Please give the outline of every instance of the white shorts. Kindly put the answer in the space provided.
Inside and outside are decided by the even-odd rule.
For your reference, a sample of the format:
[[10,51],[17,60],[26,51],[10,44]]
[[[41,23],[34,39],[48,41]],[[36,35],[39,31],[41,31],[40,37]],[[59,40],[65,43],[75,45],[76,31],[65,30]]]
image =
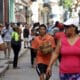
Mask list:
[[28,42],[29,41],[28,38],[24,38],[24,41]]

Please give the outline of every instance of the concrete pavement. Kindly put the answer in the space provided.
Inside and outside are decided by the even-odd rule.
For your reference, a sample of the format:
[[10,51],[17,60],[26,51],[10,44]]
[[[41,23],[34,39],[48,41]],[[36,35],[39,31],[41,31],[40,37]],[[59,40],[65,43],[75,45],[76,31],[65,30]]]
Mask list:
[[[13,55],[14,57],[13,52],[11,49],[10,59],[5,58],[4,51],[0,51],[0,78],[3,74],[4,76],[4,72],[9,68],[9,62],[12,62],[13,60]],[[19,56],[19,57],[22,56],[26,49],[25,50],[22,44],[21,50]],[[23,45],[23,42],[22,43]]]
[[[21,68],[17,69],[13,69],[12,67],[12,64],[10,64],[10,67],[8,71],[6,72],[4,77],[2,77],[2,80],[39,80],[38,76],[36,72],[35,68],[32,68],[30,62],[30,50],[29,49],[25,51],[23,56],[21,57],[20,57],[18,66]],[[59,76],[58,71],[59,71],[57,66],[55,66],[53,67],[52,78],[51,76],[50,80],[59,80]]]

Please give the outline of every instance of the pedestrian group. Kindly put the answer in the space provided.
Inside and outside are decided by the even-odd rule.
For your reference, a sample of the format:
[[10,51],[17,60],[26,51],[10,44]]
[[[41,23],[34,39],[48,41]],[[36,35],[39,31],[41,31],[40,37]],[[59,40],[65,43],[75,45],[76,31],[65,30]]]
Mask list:
[[[24,46],[25,50],[26,48],[30,49],[31,53],[31,66],[32,68],[36,68],[37,73],[39,77],[39,80],[49,80],[52,74],[52,68],[56,61],[58,61],[57,65],[59,66],[59,76],[60,80],[80,80],[80,38],[78,30],[78,28],[74,23],[70,23],[64,24],[57,21],[54,26],[51,24],[47,23],[47,25],[38,23],[34,23],[32,27],[30,27],[30,25],[26,23],[22,24],[24,26],[23,32],[22,30],[20,27],[20,23],[16,23],[16,26],[14,23],[8,24],[10,23],[6,23],[5,25],[0,24],[0,50],[3,51],[4,51],[5,58],[9,59],[10,57],[11,49],[12,49],[14,54],[13,63],[13,67],[14,69],[18,68],[18,59],[19,53],[21,49],[22,44],[22,40],[24,42]],[[23,33],[23,40],[21,36],[21,35]]]

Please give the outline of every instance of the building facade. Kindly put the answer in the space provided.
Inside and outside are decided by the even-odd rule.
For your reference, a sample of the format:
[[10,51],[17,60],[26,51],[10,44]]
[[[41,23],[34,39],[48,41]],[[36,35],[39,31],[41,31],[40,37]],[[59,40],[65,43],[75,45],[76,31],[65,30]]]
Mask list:
[[9,23],[14,22],[15,22],[15,0],[9,0]]
[[3,0],[0,0],[0,23],[3,23]]
[[18,22],[26,23],[30,24],[31,21],[30,20],[31,15],[29,14],[31,14],[29,4],[29,0],[16,0],[15,3],[15,21]]
[[5,24],[7,22],[9,22],[9,15],[8,17],[9,13],[9,9],[8,0],[0,0],[0,11],[1,9],[0,14],[0,23]]

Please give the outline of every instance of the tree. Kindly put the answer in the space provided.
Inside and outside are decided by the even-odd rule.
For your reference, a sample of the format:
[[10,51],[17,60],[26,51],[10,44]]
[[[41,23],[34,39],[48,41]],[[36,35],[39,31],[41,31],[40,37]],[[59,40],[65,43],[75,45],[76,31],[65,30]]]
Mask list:
[[63,7],[69,10],[71,9],[73,2],[73,0],[63,0]]
[[63,8],[70,10],[72,6],[73,2],[73,0],[60,0],[60,3],[59,4],[63,6]]

